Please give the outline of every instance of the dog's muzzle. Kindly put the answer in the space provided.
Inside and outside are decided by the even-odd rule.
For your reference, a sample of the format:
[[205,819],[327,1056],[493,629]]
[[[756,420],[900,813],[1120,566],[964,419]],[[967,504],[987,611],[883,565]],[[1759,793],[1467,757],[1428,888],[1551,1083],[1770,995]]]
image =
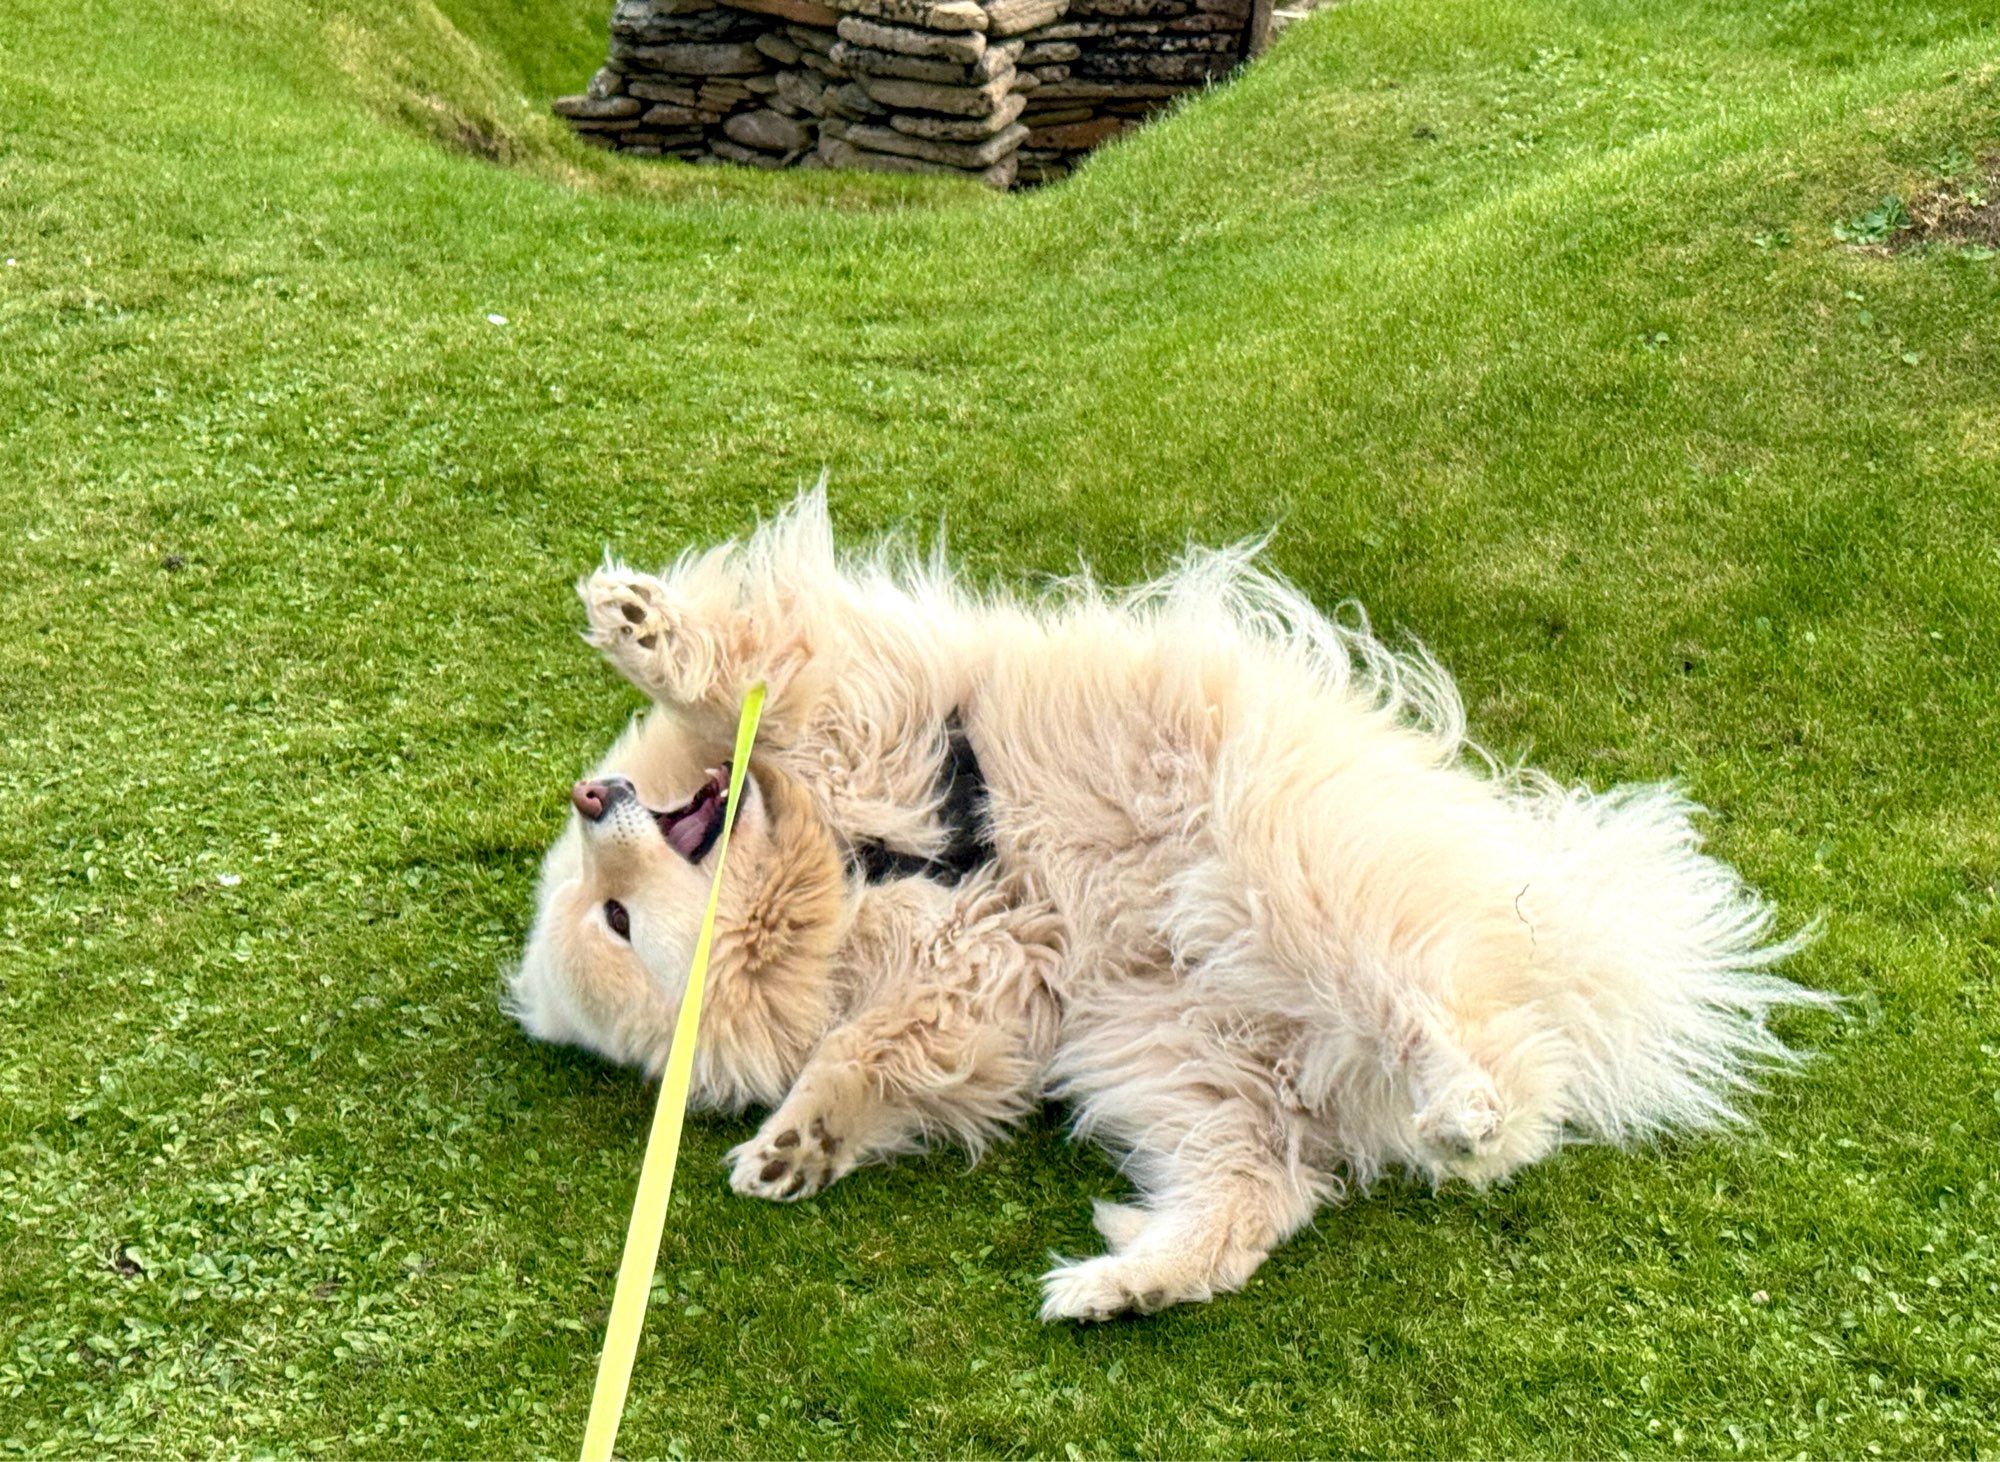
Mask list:
[[657,812],[640,802],[634,784],[621,775],[579,781],[572,786],[571,802],[585,822],[598,830],[595,836],[614,836],[626,822],[638,827],[642,819],[652,821],[669,847],[692,863],[699,863],[714,846],[722,830],[727,806],[729,763],[718,768],[710,768],[703,785],[681,806]]

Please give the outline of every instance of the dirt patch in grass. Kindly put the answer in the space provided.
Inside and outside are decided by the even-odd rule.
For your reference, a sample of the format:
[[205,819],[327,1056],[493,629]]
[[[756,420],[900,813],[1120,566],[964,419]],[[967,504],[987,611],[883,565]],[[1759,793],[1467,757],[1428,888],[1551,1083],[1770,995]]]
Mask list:
[[1907,205],[1908,226],[1897,230],[1888,242],[1893,252],[1903,252],[1929,243],[2000,251],[2000,152],[1985,157],[1966,174],[1941,181],[1912,198]]
[[1986,259],[2000,253],[2000,152],[1973,162],[1962,156],[1957,165],[1946,167],[1944,176],[1905,199],[1890,193],[1856,216],[1834,223],[1833,237],[1859,251],[1881,255],[1901,255],[1928,248],[1942,248]]

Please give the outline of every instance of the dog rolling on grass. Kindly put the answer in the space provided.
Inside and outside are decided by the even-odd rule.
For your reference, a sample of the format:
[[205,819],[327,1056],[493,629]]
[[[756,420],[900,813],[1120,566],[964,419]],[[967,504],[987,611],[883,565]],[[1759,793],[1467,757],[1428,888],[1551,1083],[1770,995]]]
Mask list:
[[572,794],[578,814],[549,856],[510,1006],[527,1031],[657,1073],[664,1059],[708,883],[727,779],[702,761],[726,748],[745,690],[762,679],[770,693],[725,881],[694,1091],[702,1105],[776,1110],[731,1156],[736,1191],[779,1200],[807,1196],[861,1165],[949,1137],[977,1152],[1045,1097],[1070,1103],[1076,1130],[1116,1154],[1138,1198],[1096,1208],[1108,1251],[1046,1275],[1043,1317],[1101,1320],[1234,1290],[1322,1204],[1392,1168],[1487,1184],[1575,1139],[1621,1143],[1731,1123],[1757,1071],[1792,1059],[1765,1019],[1781,1006],[1828,1002],[1770,972],[1800,941],[1771,939],[1771,913],[1731,869],[1701,853],[1689,803],[1664,786],[1589,792],[1498,767],[1468,743],[1454,686],[1428,656],[1391,653],[1357,616],[1334,622],[1237,551],[1192,553],[1166,577],[1119,596],[1082,583],[1037,603],[975,592],[890,545],[858,558],[836,552],[821,495],[808,496],[746,541],[687,555],[659,578],[608,565],[581,585],[595,645],[659,705]]

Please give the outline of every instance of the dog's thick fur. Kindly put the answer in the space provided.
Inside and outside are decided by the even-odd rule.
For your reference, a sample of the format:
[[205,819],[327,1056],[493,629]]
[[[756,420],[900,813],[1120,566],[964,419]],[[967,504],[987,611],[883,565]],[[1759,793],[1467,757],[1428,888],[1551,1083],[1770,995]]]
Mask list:
[[[764,679],[771,696],[731,859],[696,1093],[712,1106],[779,1105],[734,1156],[737,1190],[786,1199],[815,1191],[858,1163],[949,1133],[975,1150],[1045,1095],[1071,1103],[1077,1130],[1118,1154],[1139,1201],[1097,1210],[1110,1251],[1047,1275],[1043,1316],[1097,1319],[1232,1291],[1324,1201],[1391,1168],[1491,1182],[1575,1139],[1619,1142],[1730,1123],[1756,1070],[1791,1058],[1764,1022],[1773,1007],[1823,999],[1769,972],[1798,942],[1769,940],[1770,913],[1732,870],[1700,852],[1688,801],[1659,785],[1592,793],[1497,767],[1468,743],[1454,686],[1428,656],[1389,651],[1354,612],[1335,622],[1237,551],[1193,553],[1163,579],[1119,596],[1080,582],[1037,604],[970,592],[940,559],[836,554],[821,496],[811,495],[746,541],[687,556],[660,578],[608,566],[581,585],[596,645],[664,708],[608,758],[658,808],[699,782],[700,755],[726,747],[744,691]],[[623,829],[573,825],[551,855],[512,1005],[529,1031],[656,1071],[663,1061],[708,872],[686,862],[641,818]],[[936,784],[955,710],[987,776],[995,864],[957,888],[913,878],[868,887],[842,871],[842,850],[870,837],[923,854],[942,846]],[[597,909],[610,897],[633,909],[629,944],[608,932]]]

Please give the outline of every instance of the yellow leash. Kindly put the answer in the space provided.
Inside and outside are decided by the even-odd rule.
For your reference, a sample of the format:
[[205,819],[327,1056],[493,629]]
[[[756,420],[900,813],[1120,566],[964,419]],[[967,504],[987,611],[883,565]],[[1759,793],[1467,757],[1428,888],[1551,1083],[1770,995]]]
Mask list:
[[717,846],[715,872],[672,1039],[628,1229],[581,1452],[582,1462],[610,1462],[643,1323],[645,1306],[660,1249],[690,1085],[706,977],[726,857],[751,750],[765,698],[765,687],[761,682],[751,689],[743,706],[737,730],[724,823]]

